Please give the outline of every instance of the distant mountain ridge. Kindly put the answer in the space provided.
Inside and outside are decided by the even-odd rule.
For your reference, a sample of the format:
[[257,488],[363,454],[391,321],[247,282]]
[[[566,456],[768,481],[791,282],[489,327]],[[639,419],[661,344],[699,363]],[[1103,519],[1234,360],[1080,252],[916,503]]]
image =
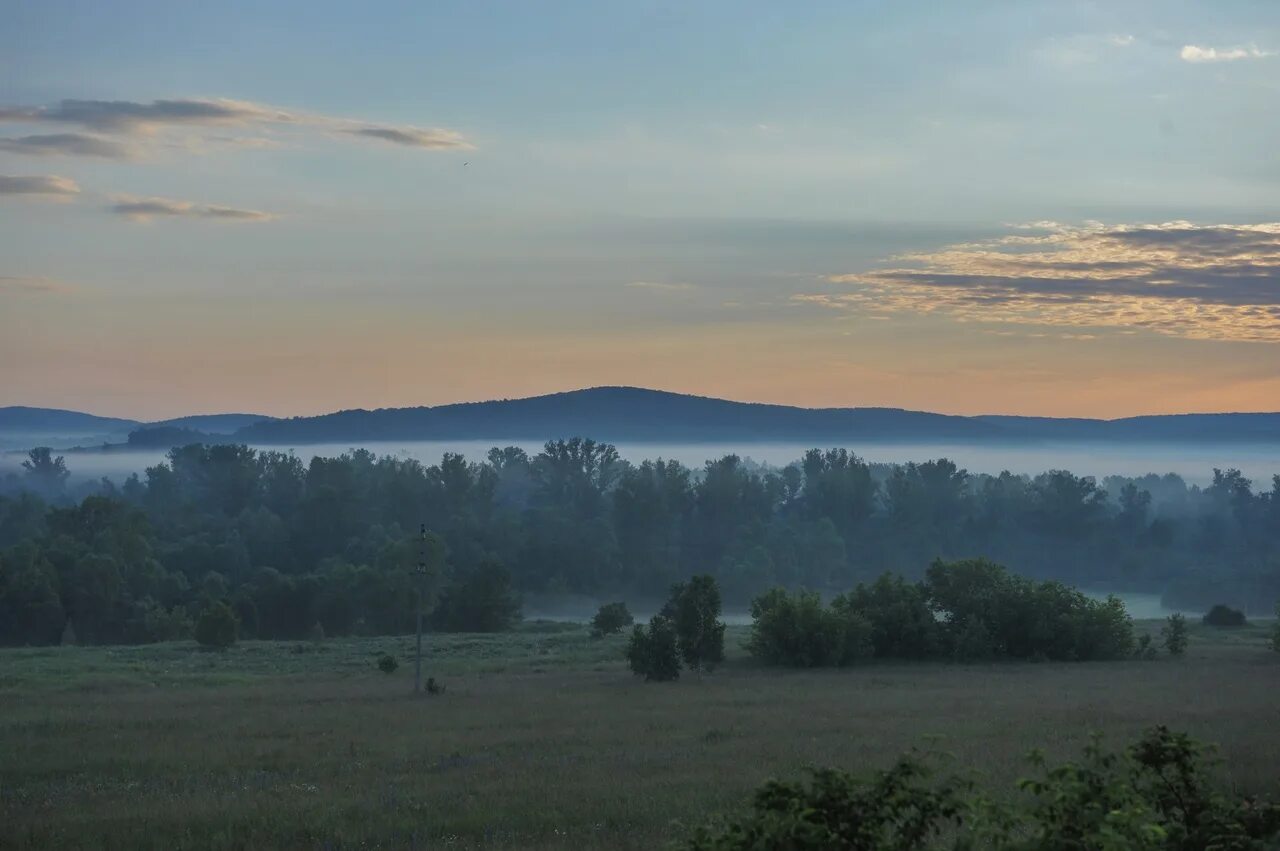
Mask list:
[[201,439],[269,445],[445,440],[539,441],[577,435],[613,442],[662,443],[804,443],[828,445],[862,442],[896,443],[1159,442],[1227,442],[1280,443],[1280,413],[1234,413],[1143,416],[1111,420],[990,415],[960,416],[891,408],[808,408],[762,403],[750,403],[630,387],[597,387],[539,396],[423,407],[345,410],[323,415],[280,419],[251,414],[198,415],[150,423],[57,410],[14,407],[0,409],[0,434],[48,430],[53,433],[109,434],[134,446],[161,446],[170,440]]
[[240,429],[233,437],[252,443],[273,444],[403,440],[538,440],[580,435],[608,441],[655,442],[799,442],[834,443],[854,441],[994,443],[1040,441],[1143,441],[1280,442],[1280,414],[1196,414],[1140,417],[1112,420],[993,416],[957,416],[890,408],[803,408],[772,404],[739,402],[630,387],[600,387],[533,397],[410,408],[342,411],[325,415],[264,421]]

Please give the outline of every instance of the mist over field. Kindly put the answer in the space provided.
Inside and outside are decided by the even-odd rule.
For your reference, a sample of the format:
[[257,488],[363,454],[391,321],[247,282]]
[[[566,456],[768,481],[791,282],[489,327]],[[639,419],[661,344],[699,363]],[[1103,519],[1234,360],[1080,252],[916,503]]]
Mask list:
[[[1049,444],[1006,446],[951,444],[893,444],[857,444],[846,447],[871,464],[897,464],[946,458],[972,473],[996,474],[1005,470],[1023,476],[1061,468],[1100,480],[1110,475],[1134,477],[1175,473],[1188,483],[1203,486],[1212,481],[1213,469],[1238,469],[1254,482],[1264,483],[1280,471],[1280,444]],[[252,446],[258,450],[292,451],[306,464],[312,457],[333,457],[354,449],[435,465],[445,453],[457,453],[471,461],[482,461],[492,447],[514,445],[533,455],[542,448],[542,441],[476,441],[376,441],[361,443],[310,444],[294,448],[275,446]],[[674,444],[616,443],[620,457],[633,463],[661,458],[677,461],[697,470],[705,461],[731,454],[761,465],[780,467],[797,462],[813,444],[785,443],[722,443]],[[85,481],[105,476],[118,481],[165,461],[167,449],[134,450],[121,448],[108,451],[94,450],[63,452],[73,481]],[[0,454],[0,474],[19,471],[26,452],[14,449]]]

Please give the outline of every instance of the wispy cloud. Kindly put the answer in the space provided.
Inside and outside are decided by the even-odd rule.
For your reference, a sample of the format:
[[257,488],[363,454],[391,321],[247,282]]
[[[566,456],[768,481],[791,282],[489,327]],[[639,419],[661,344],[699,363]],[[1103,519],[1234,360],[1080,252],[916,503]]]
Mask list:
[[1193,45],[1186,45],[1182,47],[1179,55],[1182,60],[1191,63],[1229,62],[1250,59],[1258,59],[1270,57],[1276,54],[1272,51],[1264,51],[1253,45],[1224,48],[1218,48]]
[[[130,137],[153,135],[167,128],[234,127],[266,128],[279,127],[314,130],[381,141],[402,146],[427,149],[469,149],[474,147],[460,132],[448,129],[377,123],[357,119],[291,110],[254,102],[221,98],[183,98],[146,101],[64,100],[55,105],[32,107],[0,107],[0,123],[73,125],[98,133]],[[87,155],[104,155],[86,149],[72,152]]]
[[66,292],[70,289],[67,285],[49,278],[26,276],[8,276],[0,275],[0,295],[13,294],[48,294]]
[[1280,342],[1280,222],[1251,225],[1198,225],[1186,222],[1111,226],[1095,223],[1073,228],[1042,221],[1043,235],[1012,235],[985,242],[953,245],[936,252],[898,256],[901,267],[829,276],[829,282],[851,286],[849,292],[802,294],[796,300],[842,310],[946,315],[960,321],[1102,328],[1139,329],[1186,338]]
[[437,149],[470,149],[474,147],[457,132],[440,129],[423,129],[408,127],[382,127],[373,126],[346,130],[349,134],[377,139],[404,146]]
[[154,218],[191,218],[239,222],[266,222],[276,217],[272,214],[260,211],[212,205],[201,205],[186,201],[158,198],[136,198],[124,196],[119,198],[108,208],[111,212],[128,218],[135,221],[148,221]]
[[67,197],[79,194],[80,188],[76,182],[69,178],[53,175],[11,176],[0,175],[0,195],[23,195]]
[[0,138],[0,151],[37,156],[54,156],[59,155],[93,157],[113,159],[127,159],[133,155],[133,147],[115,141],[85,134],[71,133],[33,135]]

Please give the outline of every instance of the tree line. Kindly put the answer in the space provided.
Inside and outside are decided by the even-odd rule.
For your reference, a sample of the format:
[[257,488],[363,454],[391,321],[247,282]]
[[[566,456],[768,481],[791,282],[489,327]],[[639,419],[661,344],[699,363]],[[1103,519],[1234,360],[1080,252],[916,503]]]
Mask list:
[[[946,459],[900,465],[871,465],[845,449],[811,450],[788,467],[766,468],[729,454],[695,469],[663,459],[627,463],[612,445],[578,438],[550,441],[535,455],[514,447],[493,448],[482,462],[447,453],[436,465],[359,450],[305,461],[293,454],[229,444],[183,446],[141,475],[71,486],[65,460],[46,450],[33,450],[20,473],[0,480],[0,643],[57,643],[70,621],[80,642],[157,641],[186,633],[208,600],[222,600],[236,612],[242,637],[304,638],[318,623],[327,635],[403,633],[412,629],[417,595],[424,592],[435,629],[503,629],[518,617],[520,592],[661,600],[672,585],[698,573],[713,576],[729,605],[744,605],[772,586],[839,592],[890,570],[917,579],[934,559],[991,558],[1027,576],[1107,589],[1162,590],[1178,605],[1203,608],[1218,602],[1266,612],[1280,595],[1280,475],[1263,491],[1236,470],[1218,471],[1203,489],[1172,475],[1097,480],[1058,469],[1035,476],[972,474]],[[415,570],[420,560],[428,563],[430,580],[420,589]],[[432,532],[424,543],[417,532],[422,523]]]

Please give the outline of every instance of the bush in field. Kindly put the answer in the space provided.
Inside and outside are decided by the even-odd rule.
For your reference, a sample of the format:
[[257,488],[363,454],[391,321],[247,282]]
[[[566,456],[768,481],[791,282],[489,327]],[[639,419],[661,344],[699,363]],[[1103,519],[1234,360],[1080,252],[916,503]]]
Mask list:
[[195,627],[194,634],[197,641],[202,647],[224,649],[234,644],[238,636],[238,626],[234,613],[224,602],[216,601],[208,606],[199,617]]
[[1221,627],[1237,627],[1244,626],[1246,622],[1246,616],[1242,611],[1231,608],[1223,604],[1216,604],[1203,617],[1203,623],[1210,626]]
[[753,656],[768,663],[801,667],[842,666],[873,655],[872,626],[862,614],[845,606],[824,607],[818,593],[801,591],[793,595],[778,587],[758,597],[752,603],[753,625],[748,647]]
[[521,614],[520,600],[513,589],[510,572],[498,562],[486,561],[474,569],[457,578],[444,591],[432,619],[435,628],[448,632],[500,632],[510,630],[519,621]]
[[869,585],[860,584],[852,591],[836,599],[833,606],[858,613],[870,623],[872,644],[877,657],[886,658],[921,659],[937,655],[942,638],[940,626],[930,606],[928,589],[921,584],[910,582],[898,575],[885,573]]
[[392,654],[384,653],[379,656],[376,664],[379,670],[386,674],[394,673],[398,669],[399,664],[396,658]]
[[982,558],[948,563],[937,561],[928,569],[925,585],[931,606],[943,617],[942,638],[952,657],[977,659],[984,655],[1017,659],[1088,660],[1127,658],[1131,655],[1134,641],[1132,621],[1118,597],[1099,602],[1058,582],[1035,582],[1009,573],[1005,568]]
[[626,655],[632,672],[648,681],[670,681],[679,678],[681,663],[677,634],[674,624],[667,618],[661,615],[654,615],[648,626],[636,625],[632,633]]
[[1228,798],[1218,793],[1207,769],[1204,749],[1184,735],[1156,726],[1125,752],[1105,752],[1096,740],[1085,749],[1083,759],[1050,768],[1041,754],[1030,755],[1038,776],[1018,783],[1027,796],[975,794],[971,783],[954,779],[935,780],[929,766],[913,755],[866,779],[831,769],[816,770],[808,784],[771,780],[756,792],[751,811],[739,821],[700,828],[684,846],[695,851],[739,851],[780,847],[795,851],[840,848],[855,851],[903,851],[947,847],[960,851],[1119,851],[1124,848],[1157,851],[1196,851],[1213,848],[1228,851],[1274,848],[1280,836],[1280,806],[1272,803]]
[[1158,653],[1151,635],[1145,633],[1138,638],[1134,652],[1134,658],[1144,661],[1152,661],[1157,658]]
[[1185,654],[1189,641],[1188,629],[1185,617],[1180,613],[1175,613],[1168,618],[1161,632],[1165,648],[1171,656],[1179,657]]
[[618,633],[635,622],[624,601],[603,604],[591,621],[591,635],[597,638]]
[[142,625],[146,641],[170,641],[190,638],[193,632],[193,624],[185,609],[177,605],[168,609],[153,603],[146,608],[142,617]]
[[1271,646],[1274,651],[1280,652],[1280,602],[1276,604],[1275,616],[1275,620],[1272,627],[1271,642]]
[[721,609],[721,595],[715,579],[708,575],[699,575],[673,586],[670,598],[663,610],[663,614],[670,619],[677,636],[680,656],[684,664],[691,669],[710,671],[723,660],[725,624],[719,620]]

